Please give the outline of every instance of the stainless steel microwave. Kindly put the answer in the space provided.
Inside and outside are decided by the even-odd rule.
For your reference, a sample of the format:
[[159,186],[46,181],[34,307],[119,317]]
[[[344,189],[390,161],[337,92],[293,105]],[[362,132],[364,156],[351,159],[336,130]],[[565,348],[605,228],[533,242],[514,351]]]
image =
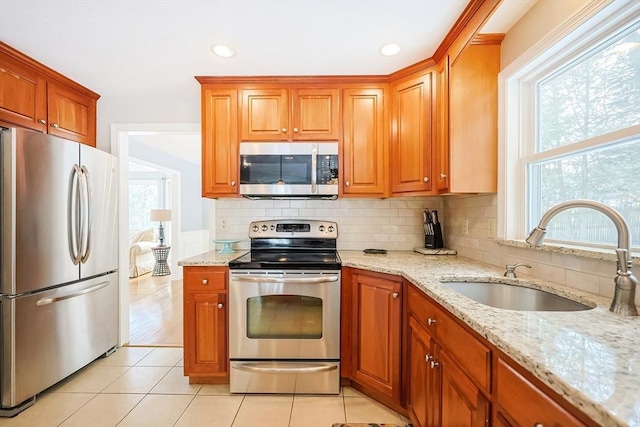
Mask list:
[[338,142],[240,142],[240,194],[249,198],[318,198],[335,199],[338,194]]

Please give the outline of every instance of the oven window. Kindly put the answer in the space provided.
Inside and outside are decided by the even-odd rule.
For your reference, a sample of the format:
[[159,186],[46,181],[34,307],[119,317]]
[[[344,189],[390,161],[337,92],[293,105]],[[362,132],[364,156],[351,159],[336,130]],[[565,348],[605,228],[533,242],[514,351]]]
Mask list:
[[322,298],[294,295],[268,295],[247,298],[247,337],[253,339],[318,339],[322,338],[323,315],[322,310]]

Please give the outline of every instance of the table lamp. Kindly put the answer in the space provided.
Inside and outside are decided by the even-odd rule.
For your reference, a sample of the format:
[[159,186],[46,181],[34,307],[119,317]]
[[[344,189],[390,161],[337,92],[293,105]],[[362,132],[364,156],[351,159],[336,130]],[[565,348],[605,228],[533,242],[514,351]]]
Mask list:
[[171,210],[167,209],[152,209],[150,212],[150,220],[155,222],[159,222],[159,239],[160,243],[159,246],[165,246],[164,241],[165,240],[163,222],[171,220]]

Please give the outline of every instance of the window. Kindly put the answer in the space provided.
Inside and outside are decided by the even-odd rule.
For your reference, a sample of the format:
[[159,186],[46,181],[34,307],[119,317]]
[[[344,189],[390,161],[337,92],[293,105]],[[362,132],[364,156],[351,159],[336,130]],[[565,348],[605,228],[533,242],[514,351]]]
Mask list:
[[[150,221],[150,209],[168,208],[171,202],[170,181],[165,175],[159,172],[145,172],[135,171],[130,173],[129,180],[129,226],[130,230],[140,230],[157,227],[157,224]],[[169,234],[167,228],[171,225],[167,223],[165,226],[165,235]]]
[[[640,247],[640,20],[637,13],[627,18],[624,12],[600,20],[599,32],[580,27],[573,35],[578,41],[561,40],[556,47],[541,55],[530,65],[507,81],[507,99],[505,109],[517,103],[518,124],[506,124],[506,144],[511,144],[512,156],[507,152],[506,158],[513,158],[513,146],[518,147],[517,167],[506,173],[504,180],[517,176],[517,188],[512,187],[506,196],[516,196],[520,209],[506,210],[507,238],[522,239],[535,226],[546,211],[561,202],[574,199],[592,199],[603,203],[619,211],[628,223],[633,247]],[[573,209],[561,213],[549,223],[546,241],[597,247],[617,244],[617,232],[612,222],[601,213],[588,209]],[[584,26],[593,26],[599,21],[597,16]],[[513,144],[515,135],[521,142]]]

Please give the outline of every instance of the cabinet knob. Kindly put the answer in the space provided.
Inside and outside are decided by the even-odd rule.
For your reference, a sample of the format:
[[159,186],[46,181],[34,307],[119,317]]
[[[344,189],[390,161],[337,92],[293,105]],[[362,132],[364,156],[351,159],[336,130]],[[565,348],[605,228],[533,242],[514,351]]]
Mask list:
[[350,184],[349,180],[348,182],[347,180],[345,183],[345,186],[349,186]]
[[203,285],[207,285],[208,284],[208,280],[207,279],[203,279],[202,282]]
[[437,319],[428,318],[427,323],[429,326],[433,325],[437,323],[436,320]]
[[39,119],[38,122],[42,124],[46,124],[46,120],[42,119]]
[[545,426],[541,423],[536,423],[535,422],[534,427],[543,427]]
[[431,355],[427,354],[425,354],[425,360],[426,362],[430,362],[433,357]]
[[288,132],[287,131],[287,128],[283,128],[280,130],[284,133]]
[[441,173],[440,176],[441,179],[446,179],[447,175],[443,173]]
[[235,186],[236,184],[236,182],[235,181],[231,181],[231,186]]
[[220,309],[222,309],[224,307],[223,303],[220,303],[216,306]]
[[53,123],[52,126],[53,127],[57,129],[58,127],[59,129],[59,125],[57,123]]
[[428,177],[423,177],[423,182],[426,183],[430,180],[429,179]]
[[439,365],[439,363],[433,360],[431,360],[430,363],[430,367],[433,369],[437,368]]
[[299,131],[298,128],[293,128],[293,132],[296,133],[300,132]]
[[395,299],[397,299],[399,295],[399,293],[395,292],[393,294],[392,292],[392,297]]

